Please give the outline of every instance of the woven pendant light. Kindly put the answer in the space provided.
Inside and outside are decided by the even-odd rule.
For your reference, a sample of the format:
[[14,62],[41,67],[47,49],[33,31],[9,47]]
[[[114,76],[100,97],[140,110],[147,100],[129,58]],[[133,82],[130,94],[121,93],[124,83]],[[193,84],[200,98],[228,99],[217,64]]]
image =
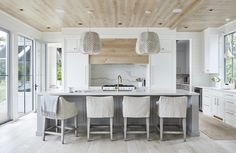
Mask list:
[[101,49],[101,42],[99,36],[99,34],[98,33],[89,31],[90,32],[86,32],[81,36],[80,45],[80,51],[85,54],[99,54]]
[[94,11],[90,10],[87,12],[89,16],[89,31],[84,33],[81,35],[80,44],[80,51],[84,54],[99,54],[101,49],[101,43],[100,39],[99,34],[95,32],[91,32],[90,29],[90,21],[91,17],[90,15],[94,13],[92,12]]
[[[147,31],[146,32],[142,32],[138,38],[136,44],[136,53],[139,54],[152,54],[159,53],[160,51],[160,43],[158,34],[154,32],[149,32],[147,27]],[[145,13],[146,17],[147,16],[153,12],[150,10],[146,10]]]
[[158,34],[154,32],[150,32],[148,31],[146,32],[142,32],[137,40],[136,45],[136,53],[139,54],[152,54],[159,53],[160,51],[160,43]]

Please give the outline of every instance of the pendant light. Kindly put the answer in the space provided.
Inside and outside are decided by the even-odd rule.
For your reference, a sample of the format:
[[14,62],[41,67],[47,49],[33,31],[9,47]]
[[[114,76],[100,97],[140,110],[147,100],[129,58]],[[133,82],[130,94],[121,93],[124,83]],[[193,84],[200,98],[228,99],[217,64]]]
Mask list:
[[101,43],[100,38],[98,33],[94,32],[91,31],[90,26],[90,15],[93,14],[93,11],[89,11],[87,12],[89,15],[89,31],[84,33],[81,35],[80,44],[80,51],[84,54],[88,54],[92,55],[95,54],[99,54],[101,50]]
[[[158,34],[154,32],[150,32],[147,27],[147,31],[146,32],[142,32],[138,38],[136,44],[136,53],[139,54],[143,55],[144,54],[155,54],[160,52],[160,43]],[[145,14],[148,15],[152,12],[150,11],[145,11]]]

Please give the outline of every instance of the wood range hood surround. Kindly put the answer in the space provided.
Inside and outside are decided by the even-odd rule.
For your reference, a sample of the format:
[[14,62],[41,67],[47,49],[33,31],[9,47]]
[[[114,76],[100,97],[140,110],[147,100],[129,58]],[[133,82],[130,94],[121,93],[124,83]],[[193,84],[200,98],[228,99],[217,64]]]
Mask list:
[[147,55],[141,55],[137,54],[135,50],[136,46],[136,40],[138,39],[101,39],[102,44],[101,53],[97,55],[90,55],[89,58],[89,63],[92,64],[148,64],[149,62],[149,56]]

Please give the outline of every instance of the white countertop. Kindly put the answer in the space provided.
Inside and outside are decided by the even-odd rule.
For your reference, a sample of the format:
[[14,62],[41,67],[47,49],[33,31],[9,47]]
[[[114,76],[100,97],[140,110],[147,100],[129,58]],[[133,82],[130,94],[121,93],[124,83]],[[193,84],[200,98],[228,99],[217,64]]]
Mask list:
[[[143,90],[125,91],[111,91],[93,90],[79,90],[78,92],[68,93],[70,92],[58,91],[53,91],[47,92],[52,95],[69,96],[84,96],[95,95],[99,95],[103,96],[104,95],[121,96],[127,95],[128,96],[136,96],[134,95],[140,96],[144,95],[149,96],[159,96],[161,95],[166,96],[173,96],[171,95],[181,96],[181,95],[185,96],[200,95],[197,93],[191,92],[184,90],[180,90],[178,89],[174,91],[168,90]],[[42,93],[41,94],[42,96]]]
[[227,93],[232,93],[236,94],[236,89],[231,89],[219,88],[215,87],[203,86],[194,86],[196,87],[205,89],[214,90],[221,91]]

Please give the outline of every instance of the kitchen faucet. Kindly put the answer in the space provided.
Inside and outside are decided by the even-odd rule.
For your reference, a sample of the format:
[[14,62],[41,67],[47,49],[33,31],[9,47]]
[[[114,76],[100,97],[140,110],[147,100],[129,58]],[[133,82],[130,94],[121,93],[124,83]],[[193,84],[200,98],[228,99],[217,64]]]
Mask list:
[[121,75],[118,75],[117,80],[117,88],[116,86],[117,90],[118,92],[119,90],[119,84],[123,83],[122,82],[122,78]]

